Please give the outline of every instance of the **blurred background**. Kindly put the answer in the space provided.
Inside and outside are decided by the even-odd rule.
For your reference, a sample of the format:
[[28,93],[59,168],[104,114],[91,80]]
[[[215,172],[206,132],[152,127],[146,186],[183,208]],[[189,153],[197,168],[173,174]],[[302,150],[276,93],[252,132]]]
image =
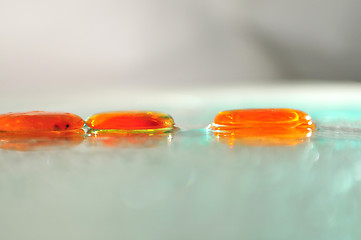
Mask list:
[[300,79],[351,80],[361,80],[360,61],[361,57],[360,2],[356,0],[337,1],[333,0],[302,1],[294,0],[132,0],[65,0],[61,1],[35,0],[0,0],[0,70],[1,92],[24,89],[33,91],[64,90],[72,88],[121,88],[125,86],[184,87],[264,82],[286,79],[290,81]]
[[[0,0],[0,93],[1,111],[54,110],[75,111],[88,105],[95,106],[88,111],[125,108],[120,99],[122,95],[128,105],[139,100],[139,108],[146,108],[148,103],[153,101],[154,105],[169,102],[169,95],[164,95],[166,91],[179,91],[194,89],[242,88],[249,85],[260,84],[267,87],[299,83],[324,83],[328,86],[331,82],[359,81],[361,77],[361,31],[359,26],[361,3],[356,0],[337,1],[333,0],[302,1],[292,0],[120,0],[65,0],[61,1],[35,0]],[[143,96],[151,89],[158,99],[153,96],[151,101]],[[195,104],[194,93],[186,102],[187,107]],[[184,94],[178,99],[188,99]]]

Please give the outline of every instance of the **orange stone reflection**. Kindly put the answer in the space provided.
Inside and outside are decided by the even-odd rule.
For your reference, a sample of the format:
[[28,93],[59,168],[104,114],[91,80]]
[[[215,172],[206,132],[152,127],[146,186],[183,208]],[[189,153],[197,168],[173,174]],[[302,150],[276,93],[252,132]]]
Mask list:
[[144,111],[127,111],[125,112],[110,112],[100,113],[92,116],[88,118],[86,122],[87,126],[93,129],[102,130],[119,130],[140,132],[144,132],[167,131],[172,130],[175,126],[173,118],[169,115],[164,113]]
[[46,148],[56,147],[57,149],[61,148],[65,148],[72,147],[78,145],[84,141],[85,135],[84,130],[80,129],[81,130],[57,131],[30,132],[0,132],[0,148],[6,150],[27,151],[38,150]]
[[312,130],[303,129],[301,130],[288,131],[281,132],[283,131],[271,131],[268,129],[259,129],[254,131],[246,131],[236,130],[228,133],[216,132],[213,133],[219,142],[230,145],[230,146],[237,145],[269,146],[278,145],[280,146],[287,145],[295,145],[306,142],[312,134]]
[[290,109],[246,109],[244,110],[233,110],[221,112],[215,117],[214,122],[210,125],[209,129],[212,130],[217,139],[222,142],[231,145],[238,143],[252,145],[293,145],[304,142],[306,140],[311,136],[315,126],[310,116],[302,111]]
[[69,113],[55,112],[33,111],[32,112],[16,113],[0,114],[0,131],[9,132],[27,132],[50,131],[64,131],[80,129],[84,126],[84,121],[78,116],[74,114]]
[[87,140],[93,145],[95,145],[107,147],[138,148],[147,148],[154,147],[158,146],[162,144],[168,144],[172,139],[172,133],[158,133],[154,134],[142,133],[137,133],[115,132],[93,131],[91,130]]

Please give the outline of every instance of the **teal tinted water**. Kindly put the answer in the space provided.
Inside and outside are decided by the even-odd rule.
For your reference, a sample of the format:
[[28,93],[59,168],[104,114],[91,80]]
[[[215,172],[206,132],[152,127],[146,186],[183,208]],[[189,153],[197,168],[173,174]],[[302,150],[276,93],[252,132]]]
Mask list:
[[[240,90],[220,93],[174,94],[167,104],[162,106],[164,98],[147,98],[142,102],[130,103],[123,108],[122,96],[125,100],[130,96],[112,95],[111,101],[105,93],[95,100],[84,98],[83,102],[53,100],[42,108],[36,109],[70,111],[86,117],[98,111],[125,109],[153,109],[170,113],[182,130],[170,138],[132,140],[126,139],[115,143],[85,141],[79,145],[71,147],[56,146],[36,151],[13,151],[0,149],[0,239],[73,240],[124,239],[158,240],[163,239],[200,239],[295,240],[314,239],[320,240],[361,239],[361,229],[359,225],[361,219],[361,130],[361,109],[349,94],[337,95],[329,92],[319,99],[321,88],[314,90],[305,103],[303,92],[287,94],[275,91],[270,95],[263,95],[257,90],[250,92]],[[248,107],[288,107],[297,108],[311,114],[319,129],[308,142],[292,146],[255,146],[237,145],[231,148],[207,135],[204,129],[218,111],[227,109]],[[29,103],[25,110],[34,110],[35,103],[30,99],[21,104]],[[8,105],[9,110],[17,111],[22,108]]]
[[334,139],[317,134],[308,142],[293,146],[264,147],[260,146],[229,146],[216,141],[202,130],[181,132],[175,135],[171,141],[164,141],[153,147],[131,146],[111,148],[86,143],[67,149],[51,149],[27,152],[0,150],[0,213],[0,239],[278,239],[358,239],[361,235],[359,225],[361,213],[360,203],[361,195],[361,140],[352,138]]

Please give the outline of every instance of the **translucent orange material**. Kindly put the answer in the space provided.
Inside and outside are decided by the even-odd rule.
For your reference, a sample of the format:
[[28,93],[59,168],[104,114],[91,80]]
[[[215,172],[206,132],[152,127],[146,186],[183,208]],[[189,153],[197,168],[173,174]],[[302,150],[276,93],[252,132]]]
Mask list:
[[231,145],[238,143],[256,145],[292,145],[303,142],[312,135],[312,131],[315,129],[315,125],[309,115],[301,111],[292,109],[246,109],[244,110],[233,110],[221,112],[215,117],[214,121],[209,128],[220,141]]
[[0,114],[0,131],[7,132],[27,132],[50,131],[63,131],[81,129],[84,125],[84,120],[75,114],[58,112],[31,111],[33,112],[16,113]]
[[164,113],[144,111],[128,111],[124,112],[110,112],[100,113],[92,116],[88,118],[86,122],[87,126],[92,129],[99,130],[119,130],[141,132],[168,131],[174,129],[175,125],[173,118],[169,115]]
[[217,114],[211,127],[212,130],[225,130],[253,128],[270,128],[274,129],[279,128],[285,129],[300,128],[308,128],[315,129],[315,126],[311,119],[309,115],[301,111],[292,109],[247,109],[243,110],[236,110],[224,111]]
[[54,147],[59,148],[65,148],[72,147],[78,145],[83,142],[85,137],[85,133],[83,129],[78,130],[60,131],[27,132],[0,132],[0,148],[8,150],[25,151],[31,151],[41,149]]

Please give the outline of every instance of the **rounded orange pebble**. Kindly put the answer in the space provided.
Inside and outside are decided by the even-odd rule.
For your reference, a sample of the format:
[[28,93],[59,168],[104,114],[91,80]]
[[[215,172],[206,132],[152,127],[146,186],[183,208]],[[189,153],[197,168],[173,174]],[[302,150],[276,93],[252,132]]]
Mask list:
[[246,129],[251,129],[258,128],[258,132],[262,134],[262,129],[272,129],[273,132],[277,132],[277,129],[284,131],[288,129],[300,129],[304,128],[314,130],[315,126],[310,116],[302,111],[291,109],[284,109],[279,108],[275,109],[254,109],[234,110],[224,111],[217,114],[215,118],[213,123],[211,124],[210,129],[216,131],[230,131],[243,129],[241,130],[246,131],[255,131]]
[[214,121],[209,127],[220,142],[228,144],[232,146],[236,144],[247,145],[267,146],[274,145],[294,145],[305,142],[312,134],[312,131],[316,128],[310,116],[302,111],[291,109],[246,109],[244,110],[233,110],[221,112],[215,117]]
[[81,129],[84,125],[84,120],[80,117],[74,114],[69,113],[55,112],[34,111],[30,112],[16,113],[0,114],[0,131],[7,132],[25,132],[48,131],[61,131],[74,130]]
[[138,131],[153,131],[157,130],[164,131],[173,129],[175,125],[173,118],[169,115],[164,113],[157,112],[143,111],[118,111],[116,112],[110,112],[100,113],[92,116],[88,118],[86,122],[87,126],[93,129],[100,130],[115,130]]

